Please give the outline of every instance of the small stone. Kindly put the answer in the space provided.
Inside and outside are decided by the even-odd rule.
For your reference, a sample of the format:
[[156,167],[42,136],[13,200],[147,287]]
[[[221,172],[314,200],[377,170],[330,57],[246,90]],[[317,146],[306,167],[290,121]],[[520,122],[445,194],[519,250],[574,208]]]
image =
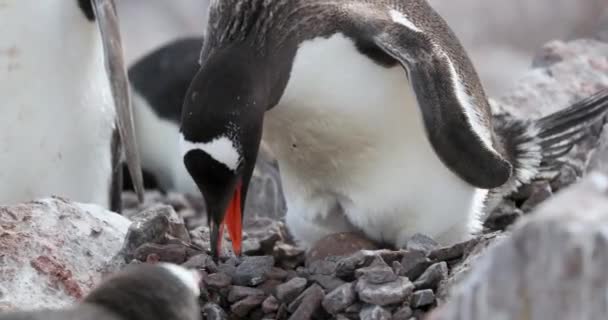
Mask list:
[[347,315],[339,314],[338,314],[335,319],[336,320],[349,320],[351,319],[346,316]]
[[184,195],[185,194],[174,192],[169,192],[166,197],[166,200],[167,204],[171,205],[176,212],[179,212],[190,207],[190,203],[189,202]]
[[427,253],[437,248],[439,244],[429,237],[419,233],[417,233],[410,237],[406,244],[406,249],[410,251],[419,251]]
[[263,312],[267,314],[275,312],[279,309],[280,304],[279,302],[274,296],[270,295],[264,300],[262,304],[262,308]]
[[255,239],[247,239],[242,241],[242,254],[246,255],[247,256],[258,255],[263,254],[261,245],[259,241]]
[[277,286],[275,290],[275,295],[278,300],[282,302],[287,304],[291,303],[294,299],[298,297],[306,287],[307,283],[307,279],[296,277],[283,284]]
[[262,251],[265,255],[269,255],[273,253],[274,251],[275,244],[281,239],[280,235],[276,233],[272,233],[259,240],[259,241]]
[[[289,319],[292,320],[307,320],[312,319],[313,315],[320,309],[323,298],[325,293],[321,287],[315,284],[314,284],[303,292],[287,309],[295,309],[292,315]],[[292,307],[292,305],[298,301],[297,307]]]
[[412,309],[408,306],[403,306],[396,310],[394,314],[393,315],[392,320],[409,320],[413,314],[413,313]]
[[241,300],[249,296],[264,296],[264,292],[261,290],[254,288],[245,287],[241,286],[232,286],[230,289],[228,296],[228,301],[231,303]]
[[331,234],[317,241],[307,253],[306,260],[309,263],[320,260],[323,260],[329,257],[336,257],[334,256],[344,257],[355,254],[357,252],[363,250],[374,250],[378,249],[377,245],[360,233],[350,232],[343,232],[341,233]]
[[213,289],[221,289],[227,287],[231,284],[232,280],[231,277],[224,273],[219,272],[221,273],[218,273],[212,274],[207,277],[205,281],[207,285],[208,286]]
[[146,243],[136,249],[134,253],[134,258],[144,262],[149,255],[154,254],[158,256],[160,261],[173,263],[178,264],[184,263],[186,259],[186,247],[182,245],[178,244],[169,244],[165,245],[150,243]]
[[351,305],[344,310],[346,314],[358,314],[361,310],[363,307],[364,306],[360,303],[355,303]]
[[365,251],[359,251],[354,254],[339,260],[336,267],[336,276],[344,280],[349,281],[354,279],[355,270],[360,268],[369,266],[374,260],[376,256]]
[[265,298],[263,295],[251,295],[233,304],[230,309],[232,313],[240,317],[245,317],[252,310],[257,307],[261,305]]
[[539,204],[547,199],[553,195],[551,188],[548,182],[543,181],[532,184],[532,191],[530,197],[521,205],[521,210],[525,212],[529,212],[533,209]]
[[419,308],[431,305],[435,302],[435,296],[432,289],[426,289],[424,290],[415,291],[413,295],[412,296],[410,304],[412,308]]
[[394,281],[397,279],[397,276],[391,267],[390,267],[378,256],[370,266],[358,269],[355,272],[355,277],[357,278],[366,277],[367,281],[374,284],[381,284]]
[[311,274],[315,274],[330,275],[334,274],[336,269],[337,263],[333,261],[327,260],[316,260],[309,264],[308,268],[308,272]]
[[271,295],[275,293],[276,287],[284,283],[284,281],[268,279],[263,283],[262,284],[257,286],[256,288],[263,291],[267,295]]
[[505,230],[509,226],[513,224],[517,219],[523,215],[523,211],[516,207],[515,202],[506,200],[497,206],[484,222],[484,227],[485,227],[491,230]]
[[274,267],[273,267],[270,272],[267,273],[267,279],[272,280],[276,280],[283,281],[287,279],[288,277],[288,272],[285,270],[280,268]]
[[274,258],[271,256],[245,256],[241,264],[236,267],[235,273],[233,279],[234,283],[238,285],[244,285],[254,286],[266,281],[266,274],[269,273],[274,265]]
[[342,285],[346,282],[332,275],[314,275],[309,277],[309,280],[318,284],[326,291],[329,292]]
[[445,247],[434,250],[430,252],[428,256],[431,260],[436,261],[448,261],[461,258],[467,250],[469,250],[479,243],[479,238],[474,238],[464,242],[458,243],[449,247]]
[[405,301],[412,293],[414,289],[414,286],[411,281],[404,277],[398,277],[396,281],[380,285],[371,283],[364,277],[358,280],[356,287],[359,297],[359,299],[367,303],[383,306],[397,303]]
[[448,275],[448,270],[447,263],[442,261],[443,262],[436,263],[432,265],[414,282],[414,286],[419,290],[424,289],[430,289],[437,290],[438,286],[440,282],[446,280]]
[[121,251],[125,258],[125,262],[132,260],[135,250],[145,243],[162,243],[166,241],[170,226],[169,217],[156,210],[146,210],[136,214],[133,218],[133,221],[130,225]]
[[206,254],[202,253],[194,256],[187,260],[182,266],[191,269],[202,269],[208,272],[213,273],[218,272],[218,265],[214,262],[212,257]]
[[356,292],[354,283],[346,283],[327,294],[323,300],[322,305],[325,309],[325,310],[331,314],[336,314],[341,312],[354,303],[356,299]]
[[205,318],[205,319],[212,320],[227,320],[228,318],[227,314],[224,311],[220,306],[214,303],[209,302],[205,304],[202,308],[202,312]]
[[426,256],[425,252],[415,251],[409,251],[405,253],[401,261],[401,265],[402,269],[398,271],[398,275],[406,277],[413,280],[419,277],[432,263]]
[[380,306],[376,305],[368,305],[363,308],[360,312],[359,316],[361,320],[391,320],[392,317],[391,312],[384,308]]

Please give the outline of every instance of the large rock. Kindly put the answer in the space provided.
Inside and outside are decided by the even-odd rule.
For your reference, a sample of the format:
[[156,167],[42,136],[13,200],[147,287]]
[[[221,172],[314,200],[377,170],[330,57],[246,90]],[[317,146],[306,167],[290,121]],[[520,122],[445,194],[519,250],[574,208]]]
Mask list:
[[470,274],[454,291],[451,301],[433,315],[433,320],[462,319],[472,320],[481,319],[518,319],[541,320],[577,319],[581,320],[605,318],[608,302],[605,298],[608,287],[608,176],[596,172],[577,185],[562,192],[552,199],[540,205],[534,213],[521,219],[516,225],[511,237],[504,238],[483,256],[473,268]]
[[59,308],[82,298],[101,278],[101,274],[109,260],[119,252],[131,221],[119,215],[94,206],[67,202],[61,199],[53,198],[11,206],[0,206],[0,311],[16,308],[20,309]]

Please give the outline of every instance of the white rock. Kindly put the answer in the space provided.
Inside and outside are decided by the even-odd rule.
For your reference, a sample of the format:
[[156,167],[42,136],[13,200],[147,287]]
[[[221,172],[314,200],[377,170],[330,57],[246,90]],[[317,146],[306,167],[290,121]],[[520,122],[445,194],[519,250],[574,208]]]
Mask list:
[[0,311],[15,308],[25,310],[44,308],[59,308],[72,303],[87,293],[101,278],[101,272],[106,264],[120,249],[130,223],[128,219],[93,205],[70,203],[62,199],[52,198],[11,206],[0,206]]

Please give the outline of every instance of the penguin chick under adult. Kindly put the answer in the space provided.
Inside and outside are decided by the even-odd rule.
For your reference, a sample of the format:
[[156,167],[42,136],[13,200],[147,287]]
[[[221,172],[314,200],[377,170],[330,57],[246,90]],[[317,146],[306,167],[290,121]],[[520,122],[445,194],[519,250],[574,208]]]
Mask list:
[[80,202],[96,204],[120,212],[121,170],[122,151],[124,146],[126,160],[141,202],[143,195],[143,186],[130,106],[130,97],[116,10],[112,0],[63,0],[59,1],[9,0],[0,4],[0,112],[0,204],[15,203],[56,195]]
[[294,238],[307,248],[326,235],[340,232],[359,231],[376,241],[401,248],[414,233],[423,233],[446,245],[465,240],[480,224],[478,219],[492,190],[502,195],[535,178],[584,135],[588,126],[604,118],[608,104],[608,93],[604,91],[561,111],[538,120],[516,122],[505,128],[495,128],[488,101],[476,72],[463,47],[443,19],[423,0],[223,0],[211,1],[200,67],[186,95],[181,128],[181,144],[184,163],[204,196],[210,216],[212,248],[217,255],[222,226],[226,224],[235,247],[239,248],[243,207],[252,170],[262,135],[278,160],[288,209],[286,223]]
[[80,303],[73,307],[59,310],[21,311],[0,314],[0,320],[146,320],[201,320],[201,312],[198,300],[200,293],[199,285],[201,277],[197,271],[186,269],[178,265],[165,263],[160,263],[155,265],[148,264],[130,265],[123,270],[105,280],[88,294]]

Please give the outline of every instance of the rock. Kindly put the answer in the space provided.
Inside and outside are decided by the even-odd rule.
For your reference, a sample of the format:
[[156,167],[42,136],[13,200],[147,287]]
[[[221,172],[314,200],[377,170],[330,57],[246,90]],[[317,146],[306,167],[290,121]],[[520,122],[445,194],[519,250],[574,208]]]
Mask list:
[[369,266],[374,260],[376,256],[369,251],[362,250],[355,253],[340,260],[339,261],[336,267],[336,276],[344,280],[349,281],[354,279],[355,270],[364,267]]
[[427,257],[426,253],[419,251],[409,251],[405,252],[401,261],[401,268],[397,271],[398,275],[406,277],[413,280],[418,278],[432,263]]
[[305,260],[309,263],[331,257],[339,257],[352,255],[361,250],[378,250],[378,246],[362,234],[351,232],[344,232],[329,235],[316,242],[308,252]]
[[307,283],[307,279],[296,277],[283,284],[277,286],[275,290],[275,296],[280,302],[290,304],[294,299],[298,297],[306,287]]
[[367,303],[383,306],[405,301],[413,292],[414,286],[406,277],[398,277],[396,281],[380,285],[371,283],[370,284],[365,277],[358,280],[356,285],[356,289],[358,293],[359,299]]
[[539,204],[547,199],[552,196],[551,188],[548,181],[543,181],[532,184],[532,190],[529,198],[522,204],[521,208],[524,212],[528,212],[535,208]]
[[239,286],[232,286],[230,289],[228,296],[228,301],[231,303],[241,300],[249,296],[264,296],[264,292],[261,290],[254,288]]
[[360,311],[360,319],[363,320],[391,320],[392,318],[391,312],[384,308],[380,306],[376,305],[369,305],[365,307]]
[[337,262],[325,259],[326,260],[317,260],[310,263],[307,268],[310,274],[314,274],[331,275],[335,273]]
[[381,284],[394,281],[397,279],[397,276],[391,267],[390,267],[378,256],[370,266],[358,269],[355,272],[355,277],[358,278],[365,277],[368,282],[375,284]]
[[141,261],[146,261],[148,256],[152,254],[158,256],[159,261],[173,263],[177,264],[181,264],[185,262],[187,253],[187,249],[184,245],[180,244],[169,244],[163,245],[151,243],[146,243],[136,249],[134,253],[134,258]]
[[407,241],[406,245],[406,249],[410,251],[421,251],[427,253],[439,246],[440,245],[431,238],[427,236],[422,234],[416,233]]
[[249,295],[243,299],[233,304],[230,308],[231,312],[236,315],[242,318],[246,316],[251,311],[255,308],[261,305],[265,298],[263,295]]
[[283,267],[287,269],[293,269],[300,265],[304,264],[305,258],[305,251],[298,247],[290,244],[284,243],[277,243],[274,248],[273,255],[280,264]]
[[217,290],[225,288],[231,285],[232,279],[231,277],[224,273],[219,272],[221,273],[217,273],[211,274],[204,280],[206,284],[209,288]]
[[412,308],[418,308],[425,307],[431,305],[435,302],[435,296],[433,290],[429,289],[425,289],[423,290],[415,291],[413,295],[412,296],[410,304]]
[[192,257],[182,264],[183,267],[190,268],[202,269],[211,273],[215,273],[219,271],[217,264],[214,262],[212,257],[206,254],[202,253]]
[[245,256],[241,264],[237,266],[234,275],[233,280],[236,285],[248,286],[255,286],[265,281],[267,273],[269,273],[274,265],[274,258],[271,256]]
[[256,288],[263,291],[266,295],[272,295],[275,293],[276,287],[284,283],[284,281],[282,281],[269,279],[262,283],[263,284],[257,286]]
[[118,253],[131,221],[122,216],[105,210],[98,206],[74,203],[58,198],[53,198],[9,206],[0,206],[0,292],[0,309],[19,309],[58,308],[71,304],[86,295],[94,285],[100,281],[109,264]]
[[[493,319],[498,317],[513,319],[524,317],[531,320],[546,319],[603,319],[608,308],[608,300],[589,298],[604,296],[608,288],[608,187],[608,176],[594,173],[572,187],[562,191],[551,199],[541,205],[530,215],[524,217],[514,225],[512,236],[503,239],[489,250],[474,266],[469,276],[453,289],[454,298],[432,315],[431,319]],[[479,300],[479,292],[490,293]]]
[[[523,211],[516,207],[515,201],[506,200],[501,203],[495,208],[484,222],[484,227],[488,228],[491,230],[505,230],[509,226],[513,224],[517,219],[523,215]],[[440,259],[445,261],[448,259]]]
[[309,277],[309,280],[314,282],[320,285],[325,291],[329,292],[342,285],[346,282],[334,276],[326,275],[313,275]]
[[268,274],[267,272],[267,278],[270,280],[277,280],[282,281],[286,280],[288,276],[288,272],[283,269],[275,267],[274,266]]
[[295,310],[289,319],[292,320],[303,320],[312,319],[312,317],[317,311],[321,307],[321,303],[325,294],[323,290],[320,286],[314,284],[304,291],[288,308],[288,310]]
[[446,280],[448,276],[448,270],[447,263],[442,261],[443,262],[436,263],[432,265],[413,283],[417,290],[423,289],[431,289],[436,290],[440,282]]
[[398,308],[393,315],[392,320],[408,320],[412,317],[413,313],[412,309],[408,306],[404,306],[399,308]]
[[462,256],[479,242],[479,238],[474,238],[467,241],[458,243],[454,245],[448,247],[444,247],[431,251],[428,256],[431,260],[436,261],[448,261],[461,258]]
[[205,317],[205,319],[210,320],[227,320],[228,318],[227,314],[224,311],[220,306],[214,303],[209,302],[205,304],[202,308],[202,312]]
[[357,297],[354,283],[347,283],[335,289],[325,296],[325,297],[322,301],[322,305],[326,311],[333,315],[337,314],[341,312],[354,303]]
[[279,302],[274,296],[270,295],[264,300],[262,304],[262,308],[263,312],[267,314],[275,312],[279,309],[280,304]]

